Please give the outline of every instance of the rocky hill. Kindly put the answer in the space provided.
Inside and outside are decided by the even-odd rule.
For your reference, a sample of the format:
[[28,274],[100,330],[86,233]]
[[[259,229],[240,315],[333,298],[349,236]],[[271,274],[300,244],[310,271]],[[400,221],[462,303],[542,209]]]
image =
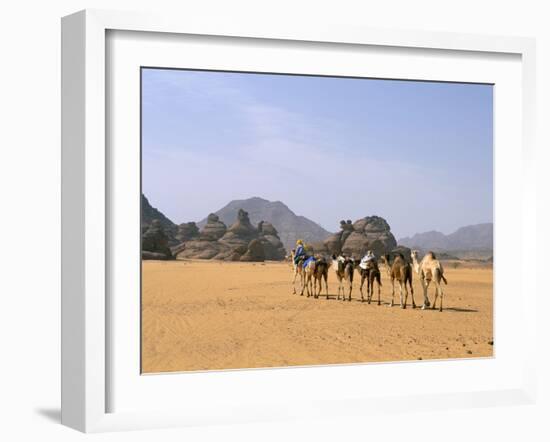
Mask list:
[[399,243],[408,247],[423,250],[446,251],[492,251],[493,247],[493,223],[485,223],[462,227],[450,234],[446,235],[437,231],[433,231],[416,234],[411,237],[406,237],[399,240]]
[[[279,201],[269,201],[258,197],[254,197],[243,200],[233,200],[225,206],[214,213],[218,216],[220,221],[227,225],[232,225],[237,219],[238,211],[241,209],[248,212],[251,224],[257,225],[261,221],[265,221],[273,225],[278,233],[279,237],[287,251],[293,248],[297,239],[302,239],[307,243],[323,241],[332,234],[319,225],[305,217],[297,215],[284,204]],[[207,218],[197,223],[200,228],[207,224]]]
[[[180,242],[176,238],[177,230],[177,226],[162,213],[151,205],[146,197],[142,193],[141,198],[141,217],[142,235],[149,228],[154,220],[158,220],[158,224],[162,227],[163,234],[167,236],[168,245],[175,245]],[[155,229],[158,230],[159,226],[157,225]]]

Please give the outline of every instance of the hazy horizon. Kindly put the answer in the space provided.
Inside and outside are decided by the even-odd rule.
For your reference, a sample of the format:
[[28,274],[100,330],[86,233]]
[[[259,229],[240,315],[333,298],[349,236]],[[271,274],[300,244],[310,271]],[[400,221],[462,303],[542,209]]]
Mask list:
[[493,88],[489,85],[362,79],[151,69],[142,69],[142,188],[150,203],[174,222],[199,221],[234,200],[258,197],[271,201],[281,201],[295,213],[307,217],[329,231],[338,231],[340,219],[355,219],[377,214],[388,221],[396,238],[434,230],[447,234],[463,226],[493,221]]

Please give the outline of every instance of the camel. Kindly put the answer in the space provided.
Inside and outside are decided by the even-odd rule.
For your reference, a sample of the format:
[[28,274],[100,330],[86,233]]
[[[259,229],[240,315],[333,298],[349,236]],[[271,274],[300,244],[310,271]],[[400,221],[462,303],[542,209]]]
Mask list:
[[[397,254],[390,266],[390,255],[386,254],[382,258],[386,266],[387,271],[391,281],[392,287],[392,299],[390,305],[391,308],[394,304],[395,284],[395,280],[398,281],[400,289],[400,304],[401,308],[405,309],[407,304],[408,292],[406,285],[408,281],[411,292],[412,302],[412,308],[417,308],[414,299],[414,292],[412,284],[412,266],[407,262],[402,254]],[[403,291],[405,291],[405,297],[403,300]]]
[[[319,258],[316,263],[313,276],[314,290],[314,297],[318,298],[321,292],[322,288],[322,282],[324,279],[326,291],[326,299],[328,300],[329,295],[328,292],[328,271],[330,264],[323,258]],[[318,289],[316,288],[318,284]]]
[[433,252],[429,251],[419,263],[418,258],[418,251],[416,250],[411,251],[411,256],[416,273],[419,274],[424,294],[424,302],[421,309],[425,309],[430,306],[428,295],[428,287],[433,280],[436,289],[434,303],[432,307],[435,310],[438,294],[440,297],[440,312],[442,311],[443,293],[441,282],[442,280],[446,285],[447,283],[442,265]]
[[353,276],[354,264],[353,260],[341,255],[337,257],[334,253],[332,256],[332,262],[331,266],[334,270],[335,275],[338,282],[338,287],[337,300],[341,299],[340,298],[340,291],[342,294],[342,300],[345,301],[345,284],[349,288],[348,301],[351,301],[352,288],[353,284]]
[[367,301],[370,305],[374,289],[374,282],[377,281],[378,291],[378,305],[381,305],[380,296],[381,280],[381,276],[378,264],[375,259],[374,259],[367,262],[367,267],[364,269],[358,266],[357,269],[361,276],[361,282],[360,286],[361,298],[362,302],[364,301],[363,286],[366,279],[367,281]]
[[[291,260],[293,267],[294,276],[293,283],[293,294],[297,294],[296,287],[295,289],[295,284],[297,276],[301,277],[300,278],[300,281],[303,289],[304,283],[304,277],[303,266],[304,258],[306,257],[301,257],[296,265],[295,260],[295,249],[291,250]],[[303,294],[303,290],[302,291]]]
[[[303,262],[302,279],[302,289],[300,295],[302,297],[305,289],[307,293],[307,297],[314,296],[315,294],[313,287],[313,283],[315,276],[315,271],[317,262],[314,257],[310,257]],[[302,262],[300,260],[299,266]]]

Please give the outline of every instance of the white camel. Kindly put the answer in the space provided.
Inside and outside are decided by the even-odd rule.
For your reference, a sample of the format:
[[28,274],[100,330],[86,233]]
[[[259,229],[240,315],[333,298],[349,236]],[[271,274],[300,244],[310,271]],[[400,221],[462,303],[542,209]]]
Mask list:
[[413,262],[413,266],[420,278],[424,294],[424,301],[422,309],[424,309],[430,306],[428,295],[428,287],[433,280],[436,289],[434,302],[432,308],[436,309],[437,297],[440,296],[440,312],[442,311],[443,293],[441,282],[442,280],[446,285],[447,283],[442,265],[433,252],[428,252],[419,263],[418,258],[418,251],[414,249],[411,253],[411,257]]
[[303,295],[305,289],[307,293],[307,297],[314,296],[315,294],[313,284],[315,277],[316,260],[313,258],[309,258],[303,263],[302,278],[302,284],[303,282],[302,289],[300,295]]
[[334,253],[332,256],[332,263],[330,267],[332,268],[335,274],[338,284],[337,300],[341,299],[340,298],[340,293],[342,293],[342,300],[345,301],[345,285],[348,289],[348,301],[351,301],[351,298],[353,283],[354,263],[352,259],[347,258],[341,255],[337,257]]
[[298,260],[298,263],[295,263],[295,252],[296,251],[292,250],[290,255],[293,267],[294,278],[293,279],[293,294],[297,294],[296,287],[295,288],[296,278],[299,276],[302,289],[302,293],[303,295],[304,280],[303,261],[304,263],[303,259]]

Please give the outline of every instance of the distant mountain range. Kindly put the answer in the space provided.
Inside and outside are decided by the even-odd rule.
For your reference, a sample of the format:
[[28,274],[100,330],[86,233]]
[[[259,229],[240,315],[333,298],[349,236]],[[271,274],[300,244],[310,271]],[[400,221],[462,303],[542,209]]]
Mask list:
[[[331,234],[319,225],[305,217],[297,215],[283,203],[279,201],[269,201],[265,199],[257,197],[254,197],[242,200],[234,200],[230,202],[225,206],[213,213],[219,216],[220,220],[229,226],[235,222],[237,218],[237,213],[240,208],[248,212],[251,223],[256,225],[263,220],[271,223],[277,230],[280,238],[287,250],[294,248],[296,239],[302,239],[307,243],[323,241]],[[196,224],[201,228],[206,224],[206,218]]]
[[399,244],[415,249],[452,252],[461,251],[493,251],[493,223],[483,223],[481,224],[471,225],[463,227],[448,235],[442,233],[437,231],[432,231],[416,234],[411,237],[405,237],[398,240]]

